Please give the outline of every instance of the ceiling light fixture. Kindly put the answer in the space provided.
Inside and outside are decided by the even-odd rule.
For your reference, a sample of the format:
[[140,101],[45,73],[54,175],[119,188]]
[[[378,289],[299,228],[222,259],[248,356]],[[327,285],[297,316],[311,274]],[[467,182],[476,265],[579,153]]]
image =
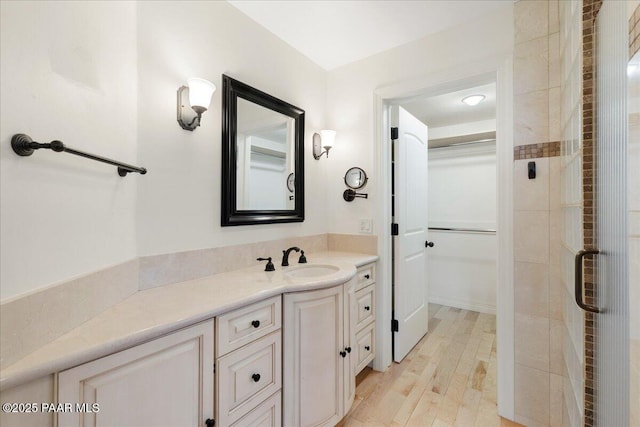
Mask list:
[[466,104],[466,105],[473,106],[477,105],[485,99],[485,95],[472,95],[466,97],[462,99],[462,102]]

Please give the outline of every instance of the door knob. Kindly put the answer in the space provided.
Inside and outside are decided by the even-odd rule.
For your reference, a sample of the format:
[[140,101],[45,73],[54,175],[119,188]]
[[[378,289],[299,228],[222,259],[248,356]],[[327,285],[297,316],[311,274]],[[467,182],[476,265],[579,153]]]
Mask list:
[[257,373],[256,373],[252,375],[252,380],[253,378],[254,382],[259,382],[259,381],[261,377],[261,375]]
[[215,421],[212,419],[207,419],[205,422],[206,426],[209,427],[214,427],[215,425]]
[[425,241],[425,247],[432,247],[434,246],[434,242]]
[[251,323],[251,324],[254,328],[258,328],[260,325],[260,321],[258,320],[253,320]]
[[370,351],[370,346],[366,346],[364,347],[366,351]]
[[339,353],[341,357],[345,358],[347,354],[346,351],[340,351]]

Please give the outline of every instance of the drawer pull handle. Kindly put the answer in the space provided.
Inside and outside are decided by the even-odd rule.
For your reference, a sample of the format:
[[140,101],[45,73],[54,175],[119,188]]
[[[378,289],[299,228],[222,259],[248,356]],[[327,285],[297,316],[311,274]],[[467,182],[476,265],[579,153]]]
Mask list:
[[365,274],[364,277],[366,279],[370,279],[370,275],[369,274]]
[[260,326],[260,321],[258,320],[253,320],[251,323],[251,325],[255,328],[259,328]]
[[366,311],[370,311],[370,306],[364,306],[364,308]]
[[370,345],[369,347],[368,345],[364,347],[366,351],[370,351]]
[[205,422],[206,426],[209,427],[214,427],[215,425],[215,420],[211,419],[208,418]]
[[253,381],[257,383],[257,381],[258,383],[261,377],[261,375],[257,373],[253,374],[252,377]]
[[347,354],[345,351],[340,351],[339,353],[341,357],[345,358]]

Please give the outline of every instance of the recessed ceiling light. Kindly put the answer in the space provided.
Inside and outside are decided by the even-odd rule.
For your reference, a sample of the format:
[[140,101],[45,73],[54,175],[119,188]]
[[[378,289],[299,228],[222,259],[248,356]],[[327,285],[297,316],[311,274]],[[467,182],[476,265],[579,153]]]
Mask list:
[[485,95],[472,95],[466,97],[462,99],[462,102],[470,106],[474,106],[477,105],[485,99]]

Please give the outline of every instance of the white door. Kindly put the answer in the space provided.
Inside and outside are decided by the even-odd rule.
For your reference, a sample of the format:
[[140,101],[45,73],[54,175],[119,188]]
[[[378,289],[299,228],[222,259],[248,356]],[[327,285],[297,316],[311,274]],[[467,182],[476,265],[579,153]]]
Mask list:
[[392,110],[392,122],[398,129],[398,138],[393,143],[394,185],[394,207],[393,222],[398,225],[398,235],[394,237],[394,318],[397,322],[397,330],[394,334],[394,360],[399,363],[426,333],[428,329],[428,299],[426,246],[428,227],[427,209],[428,205],[427,190],[428,131],[427,126],[400,107],[394,106]]

